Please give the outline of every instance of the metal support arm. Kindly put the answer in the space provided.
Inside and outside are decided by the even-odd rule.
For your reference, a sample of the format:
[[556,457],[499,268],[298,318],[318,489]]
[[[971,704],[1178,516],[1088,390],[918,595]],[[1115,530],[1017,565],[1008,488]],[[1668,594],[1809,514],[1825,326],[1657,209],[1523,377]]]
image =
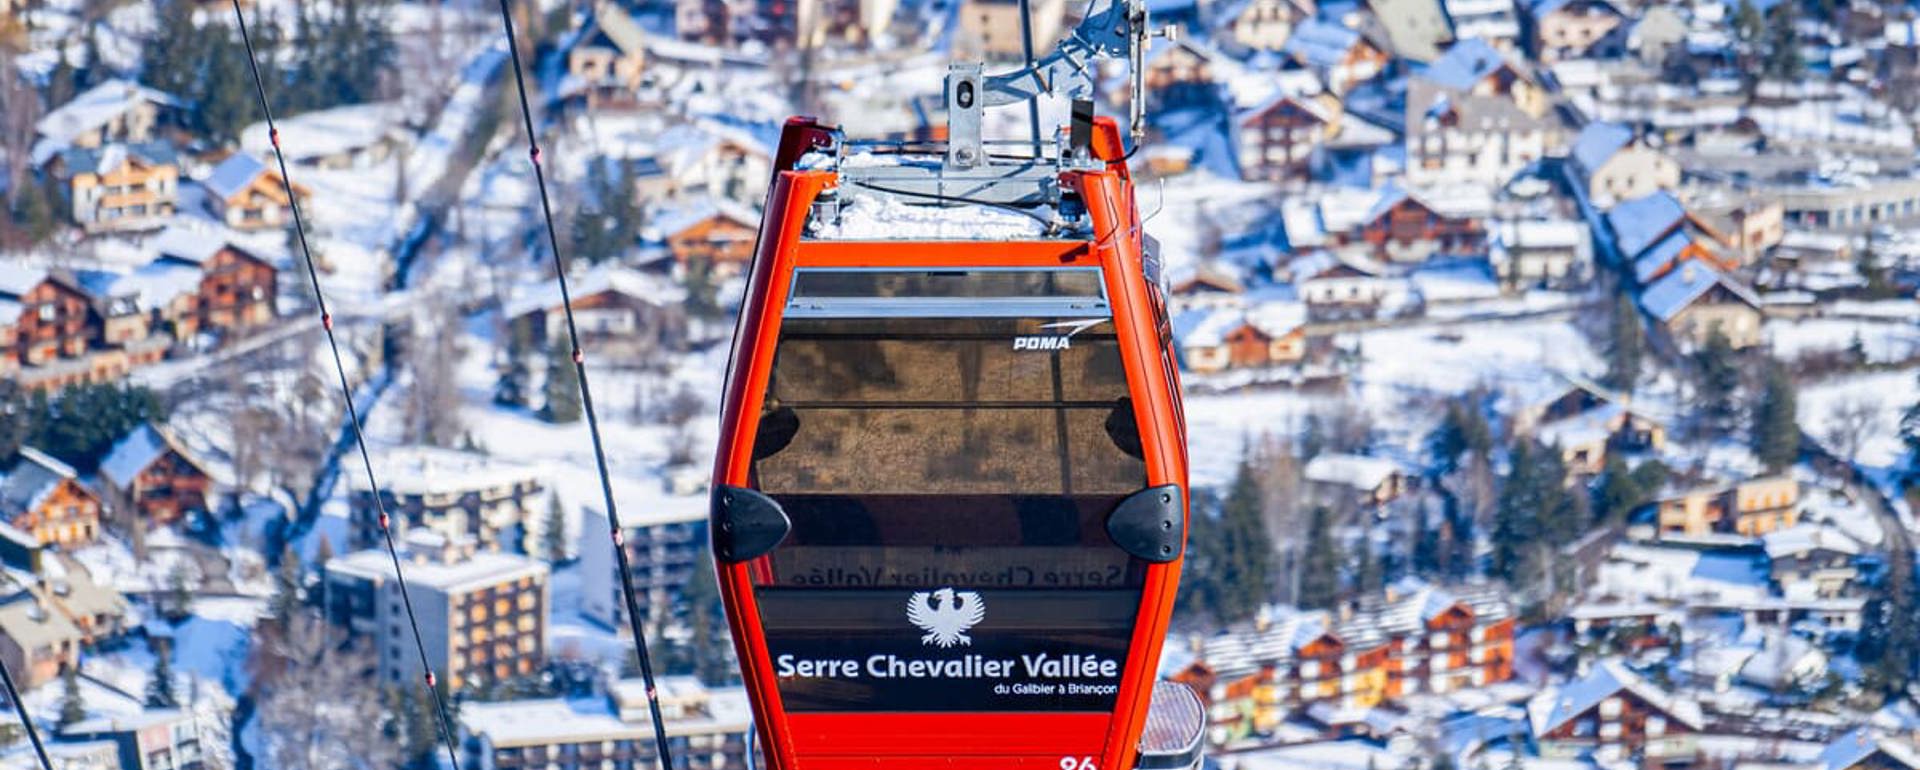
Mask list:
[[[978,62],[951,64],[946,86],[949,121],[949,162],[966,168],[985,161],[980,130],[983,108],[1031,101],[1039,96],[1063,94],[1075,100],[1090,100],[1094,95],[1097,83],[1094,61],[1100,58],[1124,58],[1129,61],[1131,82],[1130,131],[1136,143],[1144,131],[1144,58],[1149,38],[1157,34],[1150,29],[1144,0],[1093,0],[1087,14],[1077,26],[1045,56],[1016,72],[987,76]],[[1171,37],[1171,29],[1161,34]]]

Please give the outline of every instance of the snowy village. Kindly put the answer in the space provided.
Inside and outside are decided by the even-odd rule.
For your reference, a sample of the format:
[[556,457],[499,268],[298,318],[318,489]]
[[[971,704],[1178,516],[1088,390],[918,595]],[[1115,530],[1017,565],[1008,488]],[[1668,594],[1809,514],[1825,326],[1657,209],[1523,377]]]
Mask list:
[[[44,768],[27,726],[60,770],[655,768],[653,697],[680,770],[756,768],[753,725],[709,551],[709,490],[724,376],[784,120],[802,114],[876,140],[944,141],[943,77],[954,59],[1017,67],[1026,43],[1018,0],[530,0],[511,4],[518,49],[510,52],[495,4],[476,0],[0,0],[0,652],[22,707],[0,713],[0,768]],[[1193,518],[1160,676],[1192,687],[1204,704],[1207,766],[1221,770],[1920,769],[1920,180],[1920,7],[1900,0],[1148,0],[1155,27],[1138,106],[1120,62],[1102,63],[1101,113],[1144,107],[1147,134],[1129,157],[1148,234],[1158,244],[1189,433]],[[619,518],[605,505],[567,336],[576,314]],[[1078,1],[1030,0],[1030,35],[1044,51],[1086,12]],[[570,309],[542,221],[543,181],[551,192]],[[645,629],[659,691],[641,683],[631,629]],[[993,114],[987,131],[1023,137],[1026,113]],[[517,99],[514,52],[524,58],[531,138]],[[1066,102],[1039,105],[1049,126],[1066,123]],[[277,123],[260,111],[251,56]]]

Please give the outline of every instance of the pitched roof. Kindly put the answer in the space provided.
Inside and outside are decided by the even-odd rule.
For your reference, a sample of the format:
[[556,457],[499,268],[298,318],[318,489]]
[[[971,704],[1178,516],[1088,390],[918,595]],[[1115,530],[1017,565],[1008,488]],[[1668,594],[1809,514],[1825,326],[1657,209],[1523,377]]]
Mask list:
[[10,514],[35,510],[63,481],[76,479],[76,471],[66,464],[31,447],[20,447],[18,462],[4,476],[0,476],[0,513]]
[[647,228],[651,237],[668,238],[717,216],[756,228],[760,218],[751,208],[729,199],[715,196],[705,196],[681,204],[665,206],[654,214]]
[[1452,28],[1448,23],[1439,0],[1368,0],[1374,12],[1371,17],[1385,33],[1392,48],[1397,55],[1417,61],[1430,61],[1440,55],[1440,46],[1453,39]]
[[245,151],[233,154],[216,166],[203,183],[207,188],[222,199],[229,198],[243,191],[268,170],[267,166],[259,159]]
[[1619,203],[1606,213],[1606,220],[1615,237],[1615,243],[1624,257],[1630,259],[1636,257],[1681,223],[1686,215],[1684,206],[1673,196],[1664,189],[1645,196]]
[[1737,299],[1757,309],[1761,302],[1749,289],[1730,278],[1715,267],[1698,260],[1686,260],[1682,265],[1668,273],[1644,290],[1640,298],[1640,305],[1649,315],[1663,322],[1669,321],[1717,286],[1723,287]]
[[49,270],[18,264],[0,263],[0,296],[20,297],[33,290],[49,277]]
[[22,590],[0,600],[0,633],[13,639],[15,643],[28,650],[53,646],[63,642],[77,642],[85,637],[78,627],[61,613],[54,611],[30,591]]
[[1210,347],[1224,344],[1226,335],[1244,322],[1244,314],[1237,308],[1196,308],[1179,313],[1172,318],[1173,333],[1181,348]]
[[1305,22],[1296,27],[1281,49],[1282,53],[1311,66],[1329,68],[1340,64],[1351,49],[1362,40],[1360,32],[1330,20],[1316,18]]
[[135,308],[146,311],[163,308],[181,296],[198,291],[204,275],[199,267],[175,261],[157,260],[128,274],[115,277],[104,289],[110,297],[131,299]]
[[1699,703],[1661,691],[1615,660],[1605,660],[1598,664],[1584,678],[1546,690],[1533,697],[1527,704],[1528,721],[1536,738],[1549,733],[1597,706],[1603,701],[1621,692],[1631,693],[1668,717],[1696,730],[1703,726],[1703,714]]
[[1632,262],[1636,282],[1643,285],[1659,276],[1674,263],[1693,242],[1692,236],[1682,229],[1676,229],[1649,248]]
[[1820,770],[1846,770],[1856,767],[1877,753],[1882,753],[1889,758],[1909,768],[1920,768],[1920,753],[1912,746],[1899,741],[1875,736],[1869,727],[1862,726],[1842,736],[1825,747],[1817,759]]
[[1632,143],[1634,139],[1634,132],[1630,127],[1620,124],[1596,121],[1588,124],[1580,131],[1571,150],[1571,158],[1582,173],[1590,174],[1604,164],[1618,152]]
[[167,451],[171,449],[197,466],[197,462],[165,428],[151,423],[144,423],[131,431],[114,445],[100,465],[100,474],[103,479],[118,488],[126,488],[134,477],[144,470]]
[[1470,91],[1484,79],[1504,66],[1511,66],[1505,55],[1495,49],[1482,38],[1470,38],[1456,43],[1417,76],[1447,88],[1462,91]]
[[1341,485],[1361,490],[1374,490],[1402,469],[1397,463],[1383,458],[1341,453],[1323,453],[1310,460],[1303,469],[1303,476],[1307,481]]
[[[609,291],[639,299],[650,304],[663,305],[679,303],[686,297],[684,288],[660,276],[611,265],[598,265],[581,277],[570,280],[569,289],[575,300]],[[561,297],[557,280],[548,280],[535,285],[521,287],[504,306],[503,313],[506,318],[513,319],[533,312],[561,307]]]
[[1825,550],[1849,554],[1859,554],[1863,550],[1860,542],[1840,531],[1831,527],[1809,523],[1802,523],[1792,527],[1775,531],[1762,536],[1763,545],[1770,559],[1780,559],[1819,550]]
[[106,173],[117,169],[129,159],[137,159],[149,165],[169,165],[177,162],[177,153],[171,144],[163,142],[147,142],[138,144],[110,143],[100,147],[66,149],[59,154],[65,165],[64,172],[68,178],[81,173],[93,174]]
[[142,102],[148,102],[168,106],[181,106],[180,100],[173,96],[123,79],[109,79],[82,93],[43,116],[34,126],[42,138],[32,147],[32,161],[39,166],[69,146],[76,137],[102,127]]
[[646,44],[648,38],[640,25],[615,2],[597,2],[594,7],[592,25],[610,42],[624,53],[631,54],[642,52]]

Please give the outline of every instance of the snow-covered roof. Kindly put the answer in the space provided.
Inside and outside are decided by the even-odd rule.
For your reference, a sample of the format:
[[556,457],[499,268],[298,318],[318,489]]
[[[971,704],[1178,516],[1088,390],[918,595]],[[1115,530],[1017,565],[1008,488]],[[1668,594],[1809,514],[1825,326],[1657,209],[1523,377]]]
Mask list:
[[1812,523],[1801,523],[1796,526],[1771,532],[1762,537],[1764,547],[1770,559],[1779,559],[1803,554],[1817,550],[1824,550],[1857,555],[1863,548],[1857,540],[1834,528]]
[[1636,283],[1645,285],[1671,266],[1693,242],[1692,236],[1684,230],[1675,230],[1633,259],[1633,267]]
[[1812,643],[1797,636],[1787,635],[1769,636],[1760,651],[1746,659],[1739,669],[1739,676],[1745,680],[1769,689],[1780,688],[1824,673],[1827,661],[1827,656]]
[[1848,770],[1856,767],[1877,753],[1883,753],[1889,758],[1911,768],[1920,768],[1920,754],[1913,746],[1900,741],[1876,736],[1870,727],[1861,726],[1835,740],[1824,748],[1818,758],[1820,770]]
[[[653,725],[644,710],[625,720],[608,698],[594,698],[518,700],[487,703],[469,702],[461,705],[459,718],[467,733],[484,739],[495,748],[625,740],[651,740]],[[668,718],[664,728],[670,737],[743,732],[752,726],[743,688],[713,688],[708,691],[704,712]]]
[[1349,50],[1361,41],[1361,33],[1331,20],[1316,18],[1304,22],[1295,28],[1283,46],[1281,52],[1311,66],[1329,68],[1337,66],[1343,62]]
[[[685,288],[662,276],[607,264],[603,264],[570,281],[568,289],[576,301],[606,292],[612,292],[632,297],[651,304],[668,305],[685,301]],[[562,304],[558,280],[547,280],[535,285],[519,287],[502,310],[506,318],[513,319],[534,312],[559,308]]]
[[1626,412],[1625,406],[1615,403],[1610,403],[1537,426],[1534,433],[1542,444],[1564,448],[1590,445],[1607,440],[1612,434],[1612,421]]
[[1247,308],[1234,307],[1193,309],[1177,314],[1172,321],[1175,336],[1183,347],[1209,347],[1224,344],[1226,335],[1242,325],[1249,325],[1269,338],[1279,338],[1291,333],[1306,323],[1307,313],[1304,304],[1288,301],[1272,301],[1259,303]]
[[1258,301],[1251,305],[1246,312],[1247,320],[1256,328],[1271,337],[1280,337],[1296,331],[1306,324],[1309,312],[1303,303],[1287,300],[1270,299],[1265,301]]
[[76,478],[75,469],[35,448],[22,446],[18,449],[19,460],[10,470],[0,477],[0,512],[9,513],[36,510],[62,482]]
[[1484,261],[1459,261],[1423,267],[1410,274],[1409,279],[1424,301],[1431,303],[1458,302],[1497,298],[1502,292],[1489,264]]
[[177,153],[171,145],[164,142],[152,142],[129,144],[115,142],[99,147],[66,149],[59,154],[65,165],[64,172],[68,178],[79,173],[97,174],[111,172],[119,168],[132,157],[150,165],[166,165],[177,163]]
[[195,459],[175,440],[166,428],[149,423],[142,423],[114,445],[100,465],[100,473],[103,479],[118,488],[124,488],[140,473],[171,448],[191,463]]
[[[648,38],[641,26],[616,2],[599,2],[594,4],[592,24],[592,29],[603,35],[612,44],[626,54],[640,53],[646,45]],[[590,34],[581,39],[591,40],[596,38]]]
[[24,304],[11,299],[0,298],[0,326],[6,326],[14,323],[24,311]]
[[77,644],[86,635],[63,613],[54,611],[30,591],[22,590],[0,599],[0,632],[24,649],[58,646],[63,643]]
[[677,174],[691,168],[723,143],[728,143],[752,154],[771,156],[771,151],[766,141],[754,132],[743,127],[706,119],[696,124],[688,123],[677,124],[659,133],[654,142],[654,152],[660,163],[672,173]]
[[1342,453],[1324,453],[1316,456],[1305,465],[1303,475],[1308,481],[1341,485],[1368,492],[1377,488],[1402,469],[1396,462],[1382,458]]
[[203,183],[213,193],[223,199],[230,198],[244,190],[269,169],[259,158],[247,152],[236,152],[216,166]]
[[1504,55],[1481,38],[1469,38],[1458,42],[1430,64],[1419,76],[1447,88],[1462,91],[1470,91],[1485,78],[1509,64]]
[[1571,158],[1582,172],[1590,174],[1611,159],[1613,155],[1633,142],[1634,132],[1630,127],[1620,124],[1596,121],[1588,124],[1578,134],[1571,151]]
[[[402,111],[396,101],[343,106],[303,113],[276,121],[281,138],[281,150],[290,161],[300,161],[357,151],[376,144],[394,133],[401,121]],[[273,152],[267,124],[263,121],[244,128],[240,138],[243,153],[263,155]]]
[[1184,311],[1174,316],[1172,320],[1173,333],[1181,348],[1214,347],[1224,344],[1226,335],[1244,322],[1243,312],[1237,308],[1201,308]]
[[[379,478],[384,492],[406,496],[461,493],[486,489],[533,479],[533,469],[505,459],[473,452],[422,445],[413,445],[386,450],[375,456],[373,465],[381,470]],[[349,489],[359,493],[371,489],[363,467],[350,463],[344,470]]]
[[110,79],[91,88],[44,115],[34,126],[41,138],[32,148],[32,158],[35,165],[40,165],[71,145],[74,139],[81,135],[103,127],[143,102],[167,106],[180,106],[180,101],[171,95],[122,79]]
[[158,726],[169,725],[189,720],[193,715],[183,709],[172,708],[168,709],[147,709],[131,714],[111,714],[87,719],[61,727],[62,735],[98,735],[139,731]]
[[707,221],[715,217],[719,217],[752,227],[757,226],[760,217],[752,208],[729,199],[716,196],[703,196],[683,203],[662,206],[651,217],[647,227],[647,235],[652,238],[670,238],[689,228]]
[[1699,730],[1703,725],[1703,712],[1698,702],[1661,691],[1615,660],[1605,660],[1596,665],[1590,673],[1581,679],[1543,691],[1528,702],[1526,711],[1534,736],[1543,736],[1596,707],[1603,701],[1622,692],[1631,693],[1667,716],[1694,730]]
[[163,308],[181,296],[197,291],[204,276],[201,268],[173,261],[156,261],[140,268],[129,274],[118,277],[106,286],[106,294],[113,297],[131,298],[137,309],[148,311]]
[[1681,223],[1686,214],[1684,206],[1667,191],[1661,190],[1642,197],[1618,203],[1605,216],[1615,236],[1615,242],[1622,254],[1629,259],[1635,257]]
[[157,257],[197,265],[203,264],[217,254],[227,243],[213,227],[182,222],[176,222],[165,229],[150,243]]
[[1688,260],[1646,288],[1640,298],[1640,305],[1649,315],[1663,322],[1671,320],[1697,300],[1717,286],[1723,287],[1735,297],[1756,308],[1760,307],[1759,299],[1749,290],[1710,265],[1698,260]]
[[1582,223],[1572,220],[1549,219],[1545,220],[1522,220],[1502,222],[1494,228],[1493,237],[1508,248],[1577,248],[1587,235]]
[[47,270],[16,263],[0,262],[0,296],[22,297],[48,279],[49,274]]
[[[458,559],[436,558],[435,552],[445,544],[431,537],[436,534],[418,527],[410,532],[401,554],[408,587],[430,588],[445,593],[461,593],[481,587],[512,582],[525,577],[535,577],[543,581],[551,570],[545,562],[518,554],[486,551],[460,555]],[[391,557],[385,549],[368,549],[332,558],[324,566],[329,575],[346,575],[379,582],[393,579],[395,574]]]

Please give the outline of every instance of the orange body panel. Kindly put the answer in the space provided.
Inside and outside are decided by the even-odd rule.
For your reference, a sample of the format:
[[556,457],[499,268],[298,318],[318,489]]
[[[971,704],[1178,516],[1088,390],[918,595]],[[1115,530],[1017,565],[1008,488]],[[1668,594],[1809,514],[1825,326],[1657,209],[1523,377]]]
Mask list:
[[[1179,407],[1177,375],[1163,363],[1161,314],[1143,273],[1139,216],[1123,166],[1062,176],[1063,185],[1081,192],[1097,237],[1089,241],[972,242],[828,242],[803,240],[801,234],[813,199],[838,181],[831,171],[781,171],[771,187],[729,365],[714,483],[747,487],[757,414],[765,391],[793,272],[798,267],[1021,267],[1099,266],[1104,274],[1143,446],[1148,485],[1187,484],[1185,432]],[[1181,561],[1148,565],[1114,712],[1062,712],[792,713],[784,711],[755,599],[755,577],[766,574],[765,558],[740,564],[719,563],[720,588],[769,769],[784,770],[854,767],[908,770],[955,766],[1059,770],[1067,760],[1091,759],[1101,770],[1120,770],[1132,765],[1174,599]]]

